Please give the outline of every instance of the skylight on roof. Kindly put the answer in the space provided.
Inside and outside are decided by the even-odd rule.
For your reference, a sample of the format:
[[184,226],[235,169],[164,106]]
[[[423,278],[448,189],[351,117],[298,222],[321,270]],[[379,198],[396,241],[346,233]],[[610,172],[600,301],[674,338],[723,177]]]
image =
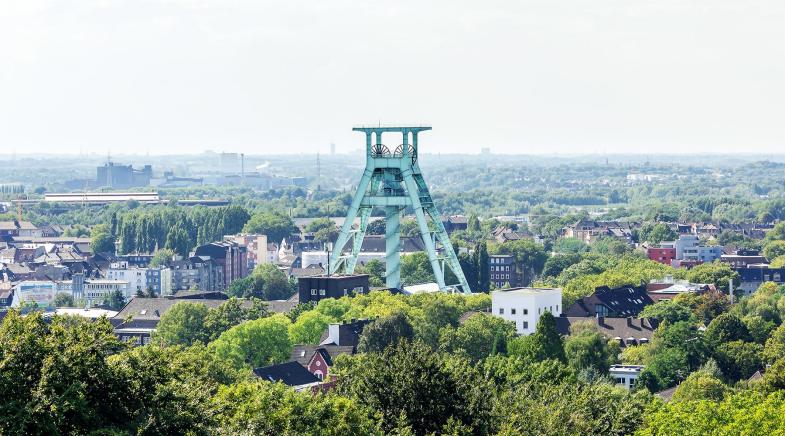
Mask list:
[[140,315],[144,315],[148,312],[146,311],[148,310],[144,309],[140,311]]

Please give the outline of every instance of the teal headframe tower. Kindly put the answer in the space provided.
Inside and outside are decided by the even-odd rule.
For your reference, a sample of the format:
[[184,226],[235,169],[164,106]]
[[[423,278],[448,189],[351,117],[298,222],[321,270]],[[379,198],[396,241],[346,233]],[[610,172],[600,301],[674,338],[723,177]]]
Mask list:
[[[441,290],[469,293],[470,289],[436,207],[418,165],[418,136],[420,132],[431,130],[431,126],[357,126],[352,129],[366,134],[366,166],[329,260],[329,272],[343,271],[350,274],[354,271],[373,208],[380,208],[384,210],[386,227],[385,231],[386,253],[386,287],[401,288],[400,271],[400,215],[408,206],[413,209],[434,275]],[[391,149],[381,141],[384,133],[402,136],[401,144]],[[445,283],[445,268],[450,268],[458,283]],[[359,225],[355,228],[353,224],[359,216]]]

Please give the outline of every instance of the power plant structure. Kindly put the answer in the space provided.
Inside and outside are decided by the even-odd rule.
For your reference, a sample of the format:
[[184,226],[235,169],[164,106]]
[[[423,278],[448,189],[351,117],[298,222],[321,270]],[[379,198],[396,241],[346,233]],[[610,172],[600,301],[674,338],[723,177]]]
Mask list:
[[[470,293],[470,289],[446,231],[418,164],[418,133],[431,130],[431,126],[357,126],[352,130],[366,133],[366,166],[329,259],[329,273],[336,273],[342,268],[345,273],[350,274],[354,271],[372,211],[376,206],[385,210],[385,234],[386,286],[390,288],[401,288],[400,271],[400,218],[402,211],[409,207],[413,209],[432,269],[440,290]],[[382,141],[382,133],[398,133],[402,135],[402,143],[392,151]],[[445,284],[445,270],[448,266],[459,283]],[[350,249],[343,250],[351,238],[352,242]],[[353,224],[359,215],[359,225],[355,228]]]

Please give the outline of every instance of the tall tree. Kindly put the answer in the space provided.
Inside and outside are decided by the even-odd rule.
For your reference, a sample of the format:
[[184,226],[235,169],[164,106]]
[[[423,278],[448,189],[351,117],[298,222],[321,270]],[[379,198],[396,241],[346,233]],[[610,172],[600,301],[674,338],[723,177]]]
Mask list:
[[382,352],[388,347],[393,346],[402,340],[411,340],[415,334],[409,321],[404,314],[399,312],[388,317],[381,318],[364,327],[358,347],[358,351],[363,352],[373,352],[378,353]]

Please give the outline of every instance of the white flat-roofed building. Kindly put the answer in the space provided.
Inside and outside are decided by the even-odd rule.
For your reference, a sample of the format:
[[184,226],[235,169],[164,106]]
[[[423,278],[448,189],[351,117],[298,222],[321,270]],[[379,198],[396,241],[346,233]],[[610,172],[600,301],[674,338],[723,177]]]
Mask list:
[[158,203],[160,200],[158,192],[74,192],[72,193],[46,193],[44,196],[44,201],[49,202],[74,203],[101,204],[123,202],[134,200],[143,203]]
[[536,326],[543,313],[548,312],[558,318],[562,312],[562,288],[544,288],[522,287],[499,290],[492,292],[492,314],[515,323],[517,334],[528,335],[535,332]]
[[106,279],[86,279],[83,286],[82,297],[93,305],[101,303],[104,299],[116,291],[120,291],[127,301],[132,295],[129,282],[120,280]]
[[628,389],[632,389],[644,368],[646,368],[642,365],[612,365],[609,370],[609,376],[615,381],[617,385]]

